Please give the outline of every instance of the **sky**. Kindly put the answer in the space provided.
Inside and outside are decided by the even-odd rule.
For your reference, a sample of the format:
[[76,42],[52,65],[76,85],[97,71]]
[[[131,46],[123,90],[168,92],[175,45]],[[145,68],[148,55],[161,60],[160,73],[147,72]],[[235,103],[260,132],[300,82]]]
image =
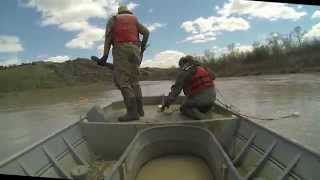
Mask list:
[[304,39],[320,38],[320,10],[318,6],[263,2],[258,2],[242,0],[167,0],[76,0],[1,0],[0,5],[0,65],[28,63],[35,61],[44,61],[63,62],[70,59],[80,58],[88,58],[93,55],[101,56],[103,48],[104,34],[106,23],[110,16],[116,14],[119,4],[126,4],[138,18],[151,32],[149,41],[150,45],[144,54],[143,67],[169,67],[176,66],[180,57],[187,54],[196,55],[202,55],[206,49],[218,54],[226,52],[229,44],[234,43],[239,51],[252,51],[252,44],[256,41],[261,41],[269,36],[271,32],[287,33],[297,26],[301,26],[306,32]]

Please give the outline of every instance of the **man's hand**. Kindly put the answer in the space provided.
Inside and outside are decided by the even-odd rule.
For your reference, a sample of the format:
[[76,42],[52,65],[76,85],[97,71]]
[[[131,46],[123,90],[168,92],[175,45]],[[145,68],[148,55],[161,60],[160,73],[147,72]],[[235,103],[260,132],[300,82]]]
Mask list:
[[166,100],[163,105],[162,103],[160,110],[161,112],[166,111],[164,110],[170,107],[170,105]]
[[101,66],[106,66],[106,62],[101,59],[96,63]]
[[106,63],[105,58],[102,57],[101,59],[95,56],[91,56],[91,59],[97,63],[98,65],[102,66],[106,66]]

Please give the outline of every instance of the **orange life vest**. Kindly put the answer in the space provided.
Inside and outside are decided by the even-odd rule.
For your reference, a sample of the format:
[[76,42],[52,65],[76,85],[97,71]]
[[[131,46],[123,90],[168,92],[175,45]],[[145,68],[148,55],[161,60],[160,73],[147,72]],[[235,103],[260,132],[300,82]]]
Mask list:
[[206,69],[206,68],[199,66],[198,66],[189,84],[185,85],[183,88],[184,94],[187,96],[191,96],[206,89],[210,87],[214,87],[213,76],[212,78]]
[[133,15],[129,14],[120,14],[115,17],[115,23],[113,26],[112,35],[114,44],[115,43],[135,42],[139,42],[138,22],[137,18]]

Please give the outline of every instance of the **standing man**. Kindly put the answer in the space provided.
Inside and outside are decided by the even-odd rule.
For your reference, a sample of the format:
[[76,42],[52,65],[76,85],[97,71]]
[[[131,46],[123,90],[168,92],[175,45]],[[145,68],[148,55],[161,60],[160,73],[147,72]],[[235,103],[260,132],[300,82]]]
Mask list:
[[216,98],[215,87],[214,83],[215,77],[214,73],[209,69],[205,67],[201,66],[199,62],[195,61],[192,56],[186,56],[181,58],[179,62],[180,72],[176,80],[175,84],[171,87],[171,91],[165,101],[163,105],[161,110],[163,111],[171,105],[176,99],[182,90],[187,97],[185,102],[180,108],[181,113],[193,119],[198,120],[204,119],[207,117],[205,113],[209,111],[212,107]]
[[[138,69],[141,63],[143,54],[144,53],[149,36],[149,30],[139,22],[136,16],[134,16],[132,12],[128,10],[126,6],[120,6],[118,9],[118,14],[110,18],[106,27],[104,49],[104,55],[98,62],[99,65],[105,65],[108,57],[109,51],[112,44],[113,66],[113,79],[116,86],[121,92],[127,112],[124,116],[119,117],[118,121],[128,121],[139,120],[139,116],[144,116],[142,94],[138,79],[139,73]],[[140,43],[139,34],[143,35],[142,43],[141,41]]]

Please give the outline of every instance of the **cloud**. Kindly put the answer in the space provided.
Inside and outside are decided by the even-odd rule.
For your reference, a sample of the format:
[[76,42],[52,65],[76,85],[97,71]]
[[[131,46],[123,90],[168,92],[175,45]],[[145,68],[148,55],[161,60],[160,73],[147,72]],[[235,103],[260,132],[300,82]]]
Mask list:
[[60,26],[69,23],[73,23],[86,21],[92,18],[106,18],[112,14],[116,12],[119,3],[118,0],[67,0],[69,1],[62,0],[58,0],[54,1],[50,0],[28,0],[27,6],[35,8],[42,13],[42,25],[46,26],[47,25],[56,25]]
[[[218,14],[217,16],[211,16],[206,18],[200,17],[194,20],[190,21],[186,21],[182,23],[181,28],[185,30],[186,32],[191,34],[181,42],[203,43],[215,40],[217,35],[225,31],[231,32],[248,30],[250,28],[250,24],[245,18],[251,19],[254,18],[258,18],[267,19],[273,21],[281,19],[293,20],[297,20],[306,15],[307,13],[303,11],[299,11],[294,8],[282,3],[257,2],[253,1],[239,0],[230,0],[222,6],[215,6],[215,10],[217,10]],[[238,17],[240,16],[246,16],[244,17]]]
[[86,49],[91,48],[98,42],[102,42],[104,36],[105,30],[104,30],[100,28],[91,27],[81,32],[73,39],[66,44],[66,47],[71,48],[75,48]]
[[221,48],[217,46],[213,46],[211,51],[217,56],[220,56],[224,54],[228,53],[228,48],[225,47]]
[[244,19],[243,18],[233,17],[228,18],[226,17],[218,17],[213,16],[206,18],[200,17],[196,19],[193,21],[186,21],[182,23],[181,28],[182,28],[187,32],[195,34],[198,33],[216,32],[221,31],[227,31],[246,30],[250,28],[250,27],[249,23]]
[[319,23],[315,25],[310,29],[312,30],[310,30],[304,35],[303,39],[305,40],[309,40],[320,39],[320,23]]
[[[213,52],[216,57],[219,57],[225,54],[226,54],[230,53],[230,49],[229,51],[228,47],[222,47],[222,48],[217,46],[213,46],[211,50],[208,50],[212,52]],[[238,44],[235,44],[234,51],[237,52],[249,52],[253,51],[253,46],[251,45],[241,45],[240,43],[236,43]]]
[[152,25],[147,25],[147,27],[150,32],[154,31],[159,28],[165,27],[167,25],[165,24],[164,24],[156,22],[157,23],[150,24]]
[[53,56],[55,57],[50,57],[46,59],[45,59],[42,61],[49,62],[53,62],[60,63],[64,62],[71,59],[70,58],[69,56]]
[[320,10],[317,10],[313,13],[312,18],[312,19],[319,18],[320,18]]
[[[102,56],[104,52],[104,44],[100,44],[97,48],[97,49],[99,56]],[[111,49],[110,52],[112,52]]]
[[154,58],[148,60],[144,60],[141,65],[141,67],[153,67],[164,68],[177,67],[178,65],[178,63],[181,57],[186,55],[182,52],[173,50],[165,50],[167,51],[163,51],[155,55]]
[[253,51],[253,46],[251,45],[243,45],[237,44],[235,48],[236,51],[241,52],[249,52]]
[[218,33],[225,31],[233,32],[234,31],[247,30],[250,28],[250,24],[245,19],[238,17],[220,17],[213,16],[206,18],[200,17],[192,21],[186,21],[181,24],[181,28],[185,30],[187,33],[191,33],[192,34],[183,41],[184,42],[190,41],[193,43],[202,43],[215,40]]
[[292,7],[287,4],[282,3],[260,2],[255,1],[237,0],[229,0],[229,2],[225,3],[223,7],[218,11],[218,14],[222,15],[227,17],[233,15],[245,15],[249,17],[250,18],[258,18],[267,19],[273,21],[281,19],[284,20],[284,19],[289,20],[297,20],[306,15],[307,15],[307,13],[303,11],[299,11]]
[[0,53],[15,53],[20,52],[24,50],[23,46],[22,46],[19,38],[15,36],[0,35]]
[[202,33],[201,35],[201,33],[193,35],[192,35],[188,37],[184,40],[182,42],[192,41],[190,42],[195,43],[203,43],[215,40],[216,38],[216,34],[212,32],[207,32],[209,33]]
[[4,60],[0,60],[0,65],[5,66],[21,64],[21,63],[17,57],[11,57],[9,58],[8,58]]
[[[34,8],[41,13],[42,17],[41,25],[46,26],[53,25],[65,31],[77,32],[78,33],[75,38],[66,43],[66,47],[71,48],[79,48],[84,49],[93,48],[98,43],[103,41],[104,29],[95,26],[90,24],[89,20],[94,18],[104,20],[117,12],[117,9],[121,0],[54,0],[56,1],[48,0],[28,0],[26,5],[29,7]],[[130,1],[127,5],[131,11],[139,5]]]
[[133,2],[129,2],[129,5],[128,3],[127,7],[129,10],[133,10],[140,5]]

